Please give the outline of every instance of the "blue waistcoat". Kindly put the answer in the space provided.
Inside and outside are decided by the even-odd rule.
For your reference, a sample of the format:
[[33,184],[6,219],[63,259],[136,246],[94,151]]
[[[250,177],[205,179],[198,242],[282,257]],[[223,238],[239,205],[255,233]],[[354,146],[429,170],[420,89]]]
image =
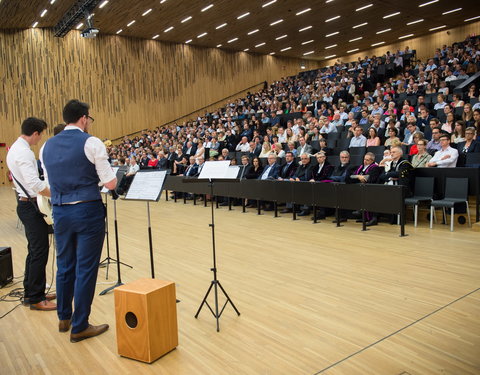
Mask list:
[[65,130],[47,141],[43,151],[43,162],[47,171],[51,194],[51,201],[53,205],[60,205],[71,202],[97,200],[101,199],[101,197],[98,185],[99,179],[94,164],[89,161],[86,156],[84,150],[85,144],[90,135],[81,131],[76,130]]

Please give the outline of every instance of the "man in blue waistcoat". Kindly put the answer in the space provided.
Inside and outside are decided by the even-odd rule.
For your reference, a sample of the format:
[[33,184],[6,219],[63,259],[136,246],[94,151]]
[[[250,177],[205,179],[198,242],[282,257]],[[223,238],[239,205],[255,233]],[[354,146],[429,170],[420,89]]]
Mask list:
[[[57,252],[57,311],[59,319],[59,332],[67,332],[72,325],[70,341],[75,342],[101,334],[109,328],[107,324],[96,326],[90,325],[88,320],[95,290],[99,262],[103,246],[105,231],[105,210],[99,190],[99,182],[109,189],[114,189],[117,181],[109,162],[105,146],[99,139],[88,134],[88,128],[94,120],[89,114],[89,105],[76,100],[70,100],[63,109],[63,119],[67,125],[64,131],[47,141],[41,154],[41,159],[46,171],[46,178],[50,184]],[[74,307],[72,311],[72,301],[74,301]]]

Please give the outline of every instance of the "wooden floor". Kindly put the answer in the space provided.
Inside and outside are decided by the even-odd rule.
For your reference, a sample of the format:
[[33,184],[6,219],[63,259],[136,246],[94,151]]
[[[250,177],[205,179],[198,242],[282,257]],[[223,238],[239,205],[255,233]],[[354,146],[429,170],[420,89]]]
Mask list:
[[[172,280],[177,284],[179,341],[177,349],[150,365],[119,357],[116,348],[113,293],[95,297],[91,317],[92,324],[109,323],[112,328],[102,336],[74,344],[70,343],[68,334],[57,332],[57,315],[53,312],[36,312],[20,306],[0,321],[0,374],[248,374],[393,374],[480,374],[480,257],[479,234],[467,228],[457,228],[452,234],[446,225],[437,225],[432,231],[424,221],[415,229],[410,222],[407,226],[408,237],[400,238],[398,227],[383,224],[361,233],[359,224],[350,221],[338,229],[328,220],[315,225],[307,218],[293,222],[290,216],[257,215],[252,209],[247,213],[223,208],[215,210],[219,279],[242,314],[238,317],[229,305],[220,320],[221,331],[217,334],[213,317],[205,307],[197,320],[194,316],[211,281],[212,255],[209,208],[163,200],[151,205],[156,274],[159,279]],[[150,276],[146,203],[119,201],[117,207],[122,260],[132,265],[133,269],[122,268],[122,281],[127,282]],[[18,229],[13,192],[6,188],[0,188],[0,246],[12,246],[15,276],[22,275],[25,252],[25,240],[22,230]],[[109,286],[116,278],[113,266],[107,282],[104,267],[99,272],[97,293]],[[1,302],[0,316],[16,304]],[[48,266],[48,279],[51,280],[51,260]],[[11,288],[1,289],[0,294],[6,294]]]

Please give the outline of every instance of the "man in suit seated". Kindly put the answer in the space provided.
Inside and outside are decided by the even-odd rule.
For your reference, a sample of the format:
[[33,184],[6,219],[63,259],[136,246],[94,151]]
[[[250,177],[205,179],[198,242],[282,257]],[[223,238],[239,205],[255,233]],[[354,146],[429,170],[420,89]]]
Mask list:
[[[258,179],[261,180],[274,180],[278,178],[278,176],[280,168],[277,162],[277,157],[275,153],[270,153],[268,156],[268,163],[264,168],[261,174]],[[262,202],[265,206],[264,210],[267,211],[272,211],[273,209],[273,204],[270,202]]]
[[[295,173],[289,180],[292,181],[309,181],[312,176],[312,172],[310,162],[310,156],[304,152],[300,157],[300,164],[297,169]],[[299,216],[304,216],[309,215],[309,207],[305,206],[302,206],[302,210],[299,214]],[[293,203],[287,203],[286,208],[280,212],[285,213],[292,212],[293,208]]]
[[[352,169],[352,174],[346,178],[346,183],[377,183],[381,172],[381,168],[375,163],[375,156],[372,152],[365,153],[363,164],[359,166]],[[366,212],[367,226],[377,225],[377,215],[373,213]]]
[[295,160],[293,153],[289,151],[287,151],[285,155],[285,160],[286,162],[284,166],[280,169],[278,177],[278,180],[288,180],[293,177],[298,167],[298,165]]
[[350,171],[351,166],[350,163],[350,155],[348,151],[341,151],[340,154],[340,165],[336,166],[333,170],[330,176],[330,179],[335,182],[345,182],[346,178]]
[[312,147],[308,144],[306,142],[304,137],[300,137],[299,140],[299,146],[297,149],[297,155],[308,154],[308,156],[310,155],[312,151]]

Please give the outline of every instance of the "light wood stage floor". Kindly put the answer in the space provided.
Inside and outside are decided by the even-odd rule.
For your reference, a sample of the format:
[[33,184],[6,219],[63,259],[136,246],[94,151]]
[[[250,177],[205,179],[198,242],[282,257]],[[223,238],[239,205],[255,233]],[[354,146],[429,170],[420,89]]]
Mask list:
[[[329,220],[314,225],[307,217],[293,222],[290,215],[277,218],[270,214],[258,216],[252,208],[245,214],[237,206],[233,211],[223,208],[216,210],[218,278],[242,314],[238,317],[229,305],[220,319],[220,333],[216,332],[214,318],[205,307],[197,320],[194,316],[211,281],[212,252],[209,208],[163,200],[150,204],[157,278],[174,281],[177,285],[179,340],[178,348],[150,365],[117,356],[113,293],[98,297],[99,292],[116,280],[115,266],[111,267],[109,281],[105,280],[105,268],[100,268],[96,296],[92,307],[91,324],[110,323],[110,331],[98,337],[72,344],[67,333],[58,333],[56,312],[39,312],[20,306],[0,321],[0,374],[9,374],[329,374],[393,374],[480,374],[480,257],[479,234],[468,228],[456,228],[452,234],[447,225],[436,225],[432,231],[424,221],[415,229],[410,221],[405,229],[409,236],[400,239],[398,227],[382,224],[362,233],[360,225],[351,221],[339,229]],[[133,269],[122,267],[122,278],[125,283],[150,275],[146,207],[144,202],[118,201],[117,205],[121,260],[132,265]],[[0,188],[1,246],[12,246],[15,277],[23,272],[26,241],[22,230],[17,228],[14,195],[10,188]],[[0,316],[14,307],[15,303],[1,302]],[[110,220],[110,248],[114,251],[113,220]],[[52,273],[51,257],[48,266],[48,281]],[[0,290],[2,295],[21,284]]]

